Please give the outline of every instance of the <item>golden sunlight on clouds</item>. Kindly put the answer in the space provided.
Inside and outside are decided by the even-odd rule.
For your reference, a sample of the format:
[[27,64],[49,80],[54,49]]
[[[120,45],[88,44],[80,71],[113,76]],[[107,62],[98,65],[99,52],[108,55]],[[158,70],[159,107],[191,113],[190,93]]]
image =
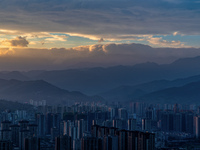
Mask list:
[[63,41],[61,42],[67,41],[67,38],[69,38],[65,35],[50,35],[50,37],[45,39],[47,41]]
[[173,47],[175,48],[188,47],[184,45],[185,44],[179,41],[171,41],[163,40],[162,37],[150,37],[152,38],[148,38],[147,40],[150,44],[161,47]]
[[87,38],[91,40],[99,40],[101,37],[102,39],[102,37],[91,35],[86,34],[74,33],[65,33],[69,35],[69,36],[73,36],[80,37]]
[[[131,43],[138,42],[142,43],[149,44],[154,47],[171,47],[175,48],[186,47],[185,43],[178,41],[169,41],[162,38],[164,37],[157,35],[153,35],[125,34],[117,34],[119,35],[111,34],[105,34],[93,35],[77,33],[51,32],[53,33],[45,32],[25,32],[17,30],[12,30],[0,29],[0,47],[28,47],[28,45],[33,48],[47,48],[56,47],[58,48],[63,47],[67,48],[80,46],[80,42],[77,41],[81,39],[80,38],[86,38],[84,42],[90,42],[91,46],[97,43],[106,43],[110,42],[117,43],[123,41],[125,42],[123,43]],[[72,42],[76,43],[72,45],[68,42],[68,38],[72,38],[69,41],[73,38],[71,37],[79,37],[79,39]],[[179,32],[174,32],[172,35],[176,36]]]
[[23,37],[19,36],[13,39],[7,40],[8,39],[1,41],[1,45],[5,47],[28,47],[29,41],[26,40],[26,37]]
[[20,32],[17,30],[10,30],[0,29],[0,36],[2,34],[6,35],[11,34],[12,35]]
[[108,41],[112,42],[116,41],[129,40],[141,41],[141,39],[145,40],[143,39],[154,36],[152,35],[147,35],[131,34],[108,34],[92,35],[85,34],[75,33],[65,33],[69,35],[69,36],[73,36],[85,38],[92,40],[94,40],[100,42]]
[[14,50],[10,48],[11,49],[5,48],[0,48],[0,56],[10,56],[14,54],[16,52]]
[[75,64],[84,62],[88,62],[100,64],[107,66],[118,65],[126,65],[130,64],[142,63],[148,61],[153,61],[157,63],[168,63],[180,58],[187,56],[188,57],[193,57],[200,54],[200,50],[195,48],[154,48],[147,45],[133,43],[125,44],[121,44],[112,43],[108,44],[97,44],[91,45],[81,46],[70,48],[34,48],[26,47],[0,48],[0,64],[7,64],[0,66],[0,69],[5,70],[19,69],[20,70],[26,70],[30,68],[35,69],[62,69]]

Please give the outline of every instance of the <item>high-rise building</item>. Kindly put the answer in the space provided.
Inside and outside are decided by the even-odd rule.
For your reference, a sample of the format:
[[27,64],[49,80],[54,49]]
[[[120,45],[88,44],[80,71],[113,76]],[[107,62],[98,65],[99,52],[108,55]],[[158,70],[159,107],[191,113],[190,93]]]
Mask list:
[[198,140],[200,137],[200,116],[194,116],[194,132],[195,130],[194,134],[195,132],[195,136]]
[[11,141],[7,140],[0,140],[0,150],[13,150],[13,146]]
[[151,124],[152,120],[150,119],[144,118],[146,119],[142,119],[142,130],[147,131],[151,131]]
[[1,123],[1,135],[0,139],[3,140],[12,140],[12,137],[10,128],[9,128],[11,124],[11,122],[7,120],[6,120],[2,122]]
[[51,140],[54,141],[55,141],[55,138],[59,136],[59,129],[57,128],[51,128]]
[[149,107],[146,109],[145,116],[145,117],[152,120],[156,120],[156,116],[155,109],[151,107]]
[[146,132],[148,133],[142,132],[138,132],[138,139],[137,150],[155,150],[155,134],[150,133]]
[[40,136],[41,137],[45,135],[45,128],[46,130],[45,125],[45,115],[41,114],[36,114],[36,122],[38,126],[38,136]]
[[70,136],[66,135],[62,136],[60,136],[55,138],[55,150],[72,150],[72,138]]
[[51,133],[51,129],[53,126],[53,114],[51,113],[47,113],[45,117],[45,125],[46,131],[45,129],[45,134],[50,135]]
[[185,118],[186,124],[186,132],[189,133],[193,134],[194,132],[193,128],[194,124],[194,117],[193,113],[186,113],[186,120]]
[[162,112],[161,115],[161,130],[166,132],[171,131],[173,131],[173,127],[174,123],[172,122],[174,122],[173,113],[169,112]]
[[29,123],[30,122],[26,120],[22,120],[20,121],[19,121],[18,125],[20,126],[20,130],[26,130]]
[[69,129],[69,134],[72,138],[72,140],[79,138],[78,137],[78,127],[73,125],[74,126],[71,126],[69,127],[70,131]]
[[125,130],[120,130],[118,134],[118,150],[127,150],[128,148],[128,132]]
[[173,111],[176,113],[180,112],[179,111],[179,107],[177,103],[176,103],[173,108]]
[[30,135],[30,136],[35,137],[39,136],[38,135],[38,126],[35,124],[29,124],[27,127],[28,131],[29,129]]
[[128,130],[129,130],[131,131],[136,130],[136,124],[137,126],[136,121],[136,119],[128,119]]
[[53,114],[53,127],[60,129],[61,113],[55,113],[57,114]]
[[128,150],[137,150],[138,148],[138,137],[139,131],[129,131],[128,134]]
[[73,150],[81,150],[81,140],[79,139],[74,139],[73,142]]
[[81,140],[81,150],[99,150],[103,149],[103,139],[102,138],[92,137],[83,137]]
[[28,138],[24,138],[24,150],[40,150],[40,138],[34,137],[26,137]]
[[128,118],[128,114],[126,109],[125,108],[122,108],[118,109],[118,114],[120,119],[124,119],[124,120]]
[[108,135],[109,136],[104,136],[103,143],[103,150],[118,150],[118,136],[114,136]]
[[93,128],[92,129],[91,136],[88,136],[84,137],[81,139],[82,143],[82,150],[95,147],[98,142],[97,143],[97,139],[103,139],[103,149],[105,150],[109,149],[122,150],[146,150],[146,149],[150,150],[154,150],[155,148],[155,134],[147,132],[135,131],[124,130],[120,130],[116,128],[111,128],[95,125],[91,127]]
[[11,122],[7,120],[3,121],[1,123],[1,130],[8,129],[9,129],[9,128],[11,124]]
[[64,121],[64,135],[67,134],[65,135],[69,135],[70,129],[71,124],[72,124],[70,120],[66,121]]
[[182,124],[183,126],[182,119],[182,114],[180,113],[174,113],[173,116],[174,120],[173,118],[173,131],[182,132]]
[[29,130],[25,129],[24,130],[20,130],[19,135],[19,150],[25,150],[25,146],[24,148],[25,144],[25,140],[24,139],[29,137],[30,135],[30,134]]
[[113,108],[109,108],[109,110],[110,118],[108,119],[114,119],[115,115],[115,109]]
[[117,119],[113,120],[113,127],[117,128],[122,129],[123,123],[124,122],[120,119]]
[[103,125],[106,127],[113,127],[113,121],[111,120],[107,120],[103,122]]
[[78,139],[81,139],[83,137],[83,133],[86,131],[87,127],[85,126],[87,126],[86,121],[85,122],[82,118],[81,120],[78,120]]
[[16,124],[15,125],[11,125],[10,127],[11,131],[12,139],[13,144],[17,147],[19,146],[19,136],[20,126]]

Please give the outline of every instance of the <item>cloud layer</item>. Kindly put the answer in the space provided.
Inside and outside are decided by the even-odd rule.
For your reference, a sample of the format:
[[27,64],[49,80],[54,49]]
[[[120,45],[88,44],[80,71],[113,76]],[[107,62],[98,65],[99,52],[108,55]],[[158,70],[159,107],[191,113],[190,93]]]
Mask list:
[[0,41],[2,42],[0,44],[6,47],[28,47],[29,42],[26,40],[26,37],[23,37],[19,36],[13,39]]
[[[78,66],[101,66],[124,65],[131,65],[144,62],[151,61],[159,63],[169,63],[179,58],[186,57],[191,57],[200,55],[199,49],[189,48],[186,43],[178,39],[183,36],[192,35],[200,35],[199,25],[200,23],[200,3],[196,0],[139,0],[58,0],[5,0],[1,0],[0,11],[0,70],[21,70],[44,69],[63,69]],[[169,47],[167,48],[153,48],[149,46],[140,44],[134,44],[135,41],[148,44],[155,47]],[[78,45],[87,45],[68,48],[67,44]],[[122,43],[123,41],[131,44],[115,44],[120,41]],[[85,43],[81,42],[84,38],[88,38]],[[175,37],[165,38],[166,35]],[[81,40],[76,37],[82,37]],[[116,42],[107,44],[109,42]]]
[[178,31],[181,34],[186,34],[199,35],[200,31],[199,29],[200,19],[199,15],[200,5],[199,1],[193,0],[189,1],[185,0],[176,0],[175,2],[170,0],[106,0],[96,0],[92,1],[88,0],[84,1],[76,0],[71,1],[63,0],[58,1],[50,0],[41,1],[37,0],[30,1],[24,0],[19,1],[13,0],[1,0],[0,13],[0,28],[13,29],[35,32],[63,32],[77,34],[88,37],[94,37],[98,39],[104,38],[105,39],[132,39],[136,37],[133,35],[167,34],[171,34]]
[[93,67],[104,66],[104,67],[116,65],[133,65],[139,63],[143,63],[148,61],[152,62],[161,63],[170,63],[179,58],[200,56],[200,49],[192,48],[153,48],[149,46],[145,45],[132,43],[128,44],[116,44],[98,44],[94,45],[82,46],[66,49],[67,48],[36,49],[32,48],[15,48],[11,49],[5,48],[1,48],[0,53],[0,70],[21,70],[44,69],[50,70],[53,69],[64,69],[76,67]]

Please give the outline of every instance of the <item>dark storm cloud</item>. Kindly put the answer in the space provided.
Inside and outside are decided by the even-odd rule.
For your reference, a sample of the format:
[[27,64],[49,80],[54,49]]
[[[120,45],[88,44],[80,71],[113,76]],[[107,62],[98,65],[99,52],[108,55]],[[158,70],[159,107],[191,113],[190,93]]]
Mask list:
[[104,42],[104,40],[105,39],[101,38],[97,41],[100,42]]
[[180,1],[162,0],[116,0],[103,1],[105,0],[87,1],[73,0],[74,1],[60,0],[62,1],[49,0],[41,1],[37,0],[29,1],[21,0],[20,2],[15,0],[1,0],[0,13],[0,28],[15,29],[30,31],[43,31],[60,32],[77,33],[95,35],[99,37],[104,37],[112,35],[147,34],[171,34],[176,31],[182,34],[199,34],[200,12],[200,3],[194,0],[188,1],[184,0]]
[[9,46],[14,47],[27,47],[29,43],[26,39],[26,37],[23,37],[19,36],[13,39],[7,40],[5,40],[1,41],[0,44],[4,46],[8,46],[9,48]]

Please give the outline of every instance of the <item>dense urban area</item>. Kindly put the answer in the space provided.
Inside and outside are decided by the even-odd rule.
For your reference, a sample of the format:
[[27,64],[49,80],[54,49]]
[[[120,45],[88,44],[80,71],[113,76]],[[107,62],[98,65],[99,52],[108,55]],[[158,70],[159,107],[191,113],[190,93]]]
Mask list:
[[200,149],[199,139],[200,137],[200,108],[196,105],[166,104],[150,104],[138,102],[132,102],[125,106],[117,102],[111,104],[107,104],[100,102],[76,102],[72,105],[68,106],[48,106],[45,100],[41,101],[36,101],[30,100],[29,104],[17,104],[21,106],[11,110],[7,109],[1,111],[0,118],[1,123],[0,146],[0,150],[82,150],[141,150],[146,149],[150,150],[163,149]]

